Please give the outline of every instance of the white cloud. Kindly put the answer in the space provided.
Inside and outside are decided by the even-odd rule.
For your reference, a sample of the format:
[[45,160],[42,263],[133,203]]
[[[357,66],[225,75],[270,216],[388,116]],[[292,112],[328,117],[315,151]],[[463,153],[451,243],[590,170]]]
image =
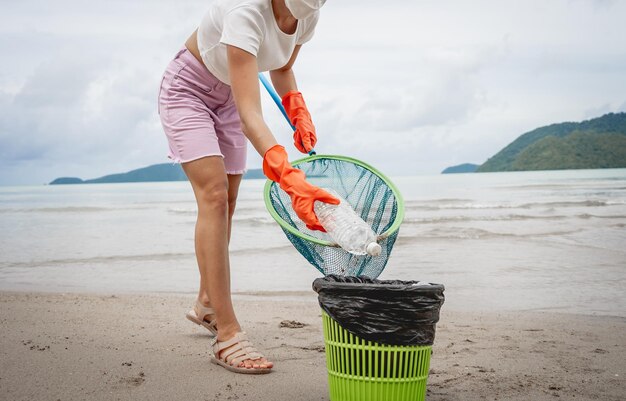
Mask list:
[[[480,163],[524,132],[552,122],[582,120],[610,111],[626,110],[626,25],[621,22],[626,12],[626,2],[581,0],[539,1],[389,1],[382,7],[379,1],[332,0],[324,7],[315,38],[303,49],[295,68],[300,87],[311,109],[319,133],[318,151],[359,157],[383,169],[387,174],[437,172],[446,166],[467,161]],[[199,21],[208,4],[200,1],[125,1],[99,2],[29,0],[4,4],[0,20],[0,50],[6,57],[0,67],[0,184],[45,182],[63,174],[88,178],[166,161],[166,141],[156,111],[156,98],[161,75],[167,63]],[[269,125],[279,140],[291,149],[291,133],[268,97],[263,97],[264,111]],[[249,167],[260,167],[260,157],[250,148]]]

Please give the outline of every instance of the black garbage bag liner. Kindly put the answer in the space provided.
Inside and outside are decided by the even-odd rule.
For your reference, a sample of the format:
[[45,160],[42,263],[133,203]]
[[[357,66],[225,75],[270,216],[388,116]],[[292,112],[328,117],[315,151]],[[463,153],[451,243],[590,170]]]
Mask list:
[[433,345],[436,325],[439,319],[440,308],[444,301],[444,286],[440,284],[416,285],[419,281],[381,280],[372,279],[363,276],[359,277],[331,275],[314,280],[313,289],[317,292],[320,306],[327,314],[346,330],[363,339],[390,345]]

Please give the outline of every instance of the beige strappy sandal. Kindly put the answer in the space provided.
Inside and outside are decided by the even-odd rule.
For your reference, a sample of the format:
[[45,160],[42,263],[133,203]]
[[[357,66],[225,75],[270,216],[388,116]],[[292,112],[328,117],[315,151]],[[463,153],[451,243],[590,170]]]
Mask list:
[[186,314],[186,318],[196,324],[204,327],[212,333],[212,335],[217,336],[217,330],[216,319],[209,321],[205,320],[206,316],[211,315],[216,315],[213,309],[205,306],[197,299],[195,307]]
[[254,361],[265,357],[256,350],[248,339],[245,332],[238,332],[234,337],[229,340],[223,341],[218,341],[216,337],[213,347],[214,357],[211,358],[211,362],[219,365],[233,372],[247,374],[265,374],[270,373],[272,368],[253,368],[239,367],[240,363],[246,360],[250,360]]

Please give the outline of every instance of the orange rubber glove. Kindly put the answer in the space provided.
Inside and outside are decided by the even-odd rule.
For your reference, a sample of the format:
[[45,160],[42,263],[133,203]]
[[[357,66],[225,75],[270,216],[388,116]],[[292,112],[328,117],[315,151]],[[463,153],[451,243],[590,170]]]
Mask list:
[[280,188],[284,190],[290,197],[292,202],[292,206],[297,215],[306,225],[310,230],[319,230],[325,232],[314,212],[314,201],[320,201],[336,205],[341,201],[322,189],[307,182],[303,171],[295,168],[288,162],[288,156],[284,147],[280,145],[275,145],[265,152],[263,163],[263,172],[269,179],[279,184]]
[[312,122],[311,116],[307,108],[303,98],[301,92],[294,90],[287,92],[282,99],[282,104],[291,122],[295,127],[296,129],[293,136],[295,146],[301,153],[307,153],[315,147],[317,141],[315,128]]

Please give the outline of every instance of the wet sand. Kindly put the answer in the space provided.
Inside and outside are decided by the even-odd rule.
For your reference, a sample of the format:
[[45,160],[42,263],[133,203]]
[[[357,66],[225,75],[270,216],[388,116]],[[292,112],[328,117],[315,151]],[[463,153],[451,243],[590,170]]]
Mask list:
[[[0,399],[5,400],[329,400],[319,310],[314,293],[236,296],[235,303],[242,324],[260,350],[276,363],[273,374],[258,376],[237,375],[209,363],[209,333],[183,318],[194,298],[180,295],[47,294],[43,293],[1,292],[0,322],[2,329],[0,340]],[[443,306],[431,364],[427,400],[623,400],[626,393],[626,319],[619,317],[531,312],[502,312],[468,313]]]

